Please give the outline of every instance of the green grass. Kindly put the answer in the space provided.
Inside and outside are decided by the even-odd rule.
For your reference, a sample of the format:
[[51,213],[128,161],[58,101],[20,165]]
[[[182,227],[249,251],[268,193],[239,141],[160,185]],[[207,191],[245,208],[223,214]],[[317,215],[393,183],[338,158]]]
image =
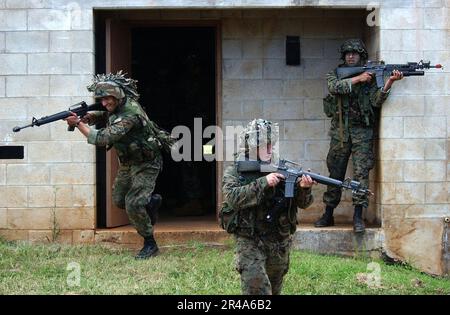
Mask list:
[[[232,242],[223,247],[212,247],[194,243],[180,247],[162,247],[160,255],[149,260],[138,261],[133,258],[135,251],[96,245],[73,246],[56,244],[38,245],[21,242],[16,243],[0,241],[0,294],[175,294],[220,294],[240,294],[240,277],[234,269],[234,255]],[[409,294],[450,294],[450,279],[433,277],[407,266],[395,265],[387,265],[381,261],[376,261],[380,267],[381,280],[378,287],[369,286],[363,274],[368,272],[367,267],[372,260],[365,258],[347,258],[319,255],[306,252],[292,251],[290,269],[285,279],[283,294]],[[76,285],[77,270],[69,268],[75,262],[80,268],[80,283]]]

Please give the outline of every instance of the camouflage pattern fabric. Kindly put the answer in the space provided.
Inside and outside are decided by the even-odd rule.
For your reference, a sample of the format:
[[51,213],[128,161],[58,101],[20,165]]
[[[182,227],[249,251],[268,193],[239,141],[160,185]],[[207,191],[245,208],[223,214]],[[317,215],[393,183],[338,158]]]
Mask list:
[[[360,182],[366,189],[368,185],[369,171],[374,167],[373,141],[375,133],[374,129],[377,116],[377,109],[381,107],[384,102],[389,95],[389,91],[385,92],[376,87],[375,77],[370,83],[363,83],[352,85],[351,78],[347,79],[339,80],[336,75],[335,70],[327,74],[327,84],[329,92],[336,99],[341,98],[342,124],[342,141],[343,147],[341,147],[341,142],[339,116],[339,109],[336,105],[332,118],[329,133],[331,139],[330,148],[327,157],[327,165],[330,173],[330,177],[341,180],[345,179],[345,174],[350,154],[352,158],[354,173],[354,179]],[[339,204],[341,197],[341,190],[330,187],[328,187],[323,197],[325,204],[334,208]],[[343,44],[341,48],[342,52],[351,51],[365,51],[363,44],[355,40],[350,40]],[[353,196],[353,205],[369,206],[367,196]]]
[[292,241],[290,236],[280,240],[267,238],[263,239],[242,237],[236,235],[236,270],[241,274],[241,285],[242,293],[246,295],[277,295],[281,294],[283,279],[289,268],[289,258]]
[[108,96],[112,96],[119,100],[125,97],[125,95],[123,91],[119,86],[119,85],[113,82],[99,82],[96,87],[95,89],[94,96],[96,98],[100,98]]
[[[330,143],[330,149],[327,156],[327,166],[330,173],[329,177],[340,180],[344,180],[348,162],[350,155],[352,155],[353,171],[353,179],[360,182],[363,188],[368,188],[369,182],[369,172],[374,166],[373,144],[373,140],[369,139],[365,141],[360,141],[353,143],[350,141],[344,142],[344,146],[342,149],[340,140],[332,139]],[[333,208],[337,207],[341,199],[342,191],[341,189],[334,187],[328,186],[326,191],[323,196],[323,200],[326,205]],[[361,195],[353,194],[353,205],[360,205],[367,209],[368,206],[368,199],[367,195]]]
[[367,49],[365,45],[361,39],[350,39],[346,41],[340,46],[341,59],[345,61],[345,54],[348,52],[358,52],[360,55],[362,60],[367,60],[368,58],[368,54]]
[[145,238],[153,235],[153,227],[150,218],[147,213],[145,206],[149,201],[154,189],[156,180],[162,165],[162,159],[159,158],[149,163],[143,163],[135,165],[121,165],[116,176],[113,187],[112,198],[115,205],[122,209],[126,209],[127,214],[130,221],[140,235]]
[[266,178],[260,173],[238,173],[235,166],[231,166],[226,169],[223,179],[224,202],[221,211],[230,211],[236,213],[236,219],[233,226],[228,231],[236,236],[237,243],[236,254],[236,268],[241,275],[242,289],[243,294],[280,294],[283,278],[287,272],[289,264],[289,254],[292,234],[296,231],[297,217],[297,207],[306,208],[314,201],[311,192],[311,188],[300,188],[296,185],[294,198],[286,203],[275,216],[274,220],[270,222],[265,219],[274,206],[274,201],[284,195],[284,185],[280,184],[275,187],[269,187]]

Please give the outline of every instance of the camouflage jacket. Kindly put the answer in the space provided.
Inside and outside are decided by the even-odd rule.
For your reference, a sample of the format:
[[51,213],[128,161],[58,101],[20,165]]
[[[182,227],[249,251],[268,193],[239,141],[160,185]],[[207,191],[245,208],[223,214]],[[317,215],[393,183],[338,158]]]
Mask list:
[[88,135],[88,143],[100,146],[114,147],[115,148],[121,164],[135,164],[145,162],[149,162],[161,155],[159,143],[155,137],[155,133],[152,127],[152,123],[138,102],[132,99],[128,98],[124,104],[118,106],[114,113],[108,113],[108,121],[106,127],[98,130],[92,129]]
[[223,191],[224,199],[220,215],[226,216],[222,226],[227,232],[243,236],[251,236],[278,235],[284,237],[295,233],[297,222],[297,208],[307,208],[313,201],[313,197],[311,193],[311,188],[300,188],[296,184],[295,193],[295,197],[291,199],[286,199],[286,206],[281,208],[276,215],[274,222],[267,222],[266,217],[276,200],[284,194],[284,185],[280,184],[275,187],[269,187],[265,176],[258,172],[252,173],[243,173],[239,174],[235,166],[231,166],[227,168],[223,177],[223,183],[222,187]]
[[339,119],[338,98],[341,98],[342,109],[343,141],[346,142],[350,138],[352,142],[365,141],[374,137],[374,132],[373,128],[375,124],[376,116],[376,109],[381,107],[391,91],[384,92],[377,87],[375,80],[368,83],[352,85],[351,78],[339,80],[334,70],[326,75],[329,94],[328,97],[331,103],[330,116],[332,118],[330,131],[329,135],[336,140],[340,140],[339,125]]

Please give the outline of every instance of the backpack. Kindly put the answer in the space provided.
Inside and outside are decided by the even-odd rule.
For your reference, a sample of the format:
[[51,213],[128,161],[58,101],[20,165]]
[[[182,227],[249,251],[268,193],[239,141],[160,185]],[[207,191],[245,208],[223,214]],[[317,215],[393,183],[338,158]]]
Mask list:
[[176,138],[172,137],[170,133],[165,130],[157,125],[154,121],[149,120],[149,126],[153,133],[155,138],[158,142],[161,149],[167,153],[170,153],[172,147],[176,144],[177,140]]

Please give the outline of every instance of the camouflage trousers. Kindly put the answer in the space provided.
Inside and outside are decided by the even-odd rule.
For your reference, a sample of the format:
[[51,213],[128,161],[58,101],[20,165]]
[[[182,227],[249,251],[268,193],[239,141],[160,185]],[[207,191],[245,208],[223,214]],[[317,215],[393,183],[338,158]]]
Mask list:
[[250,238],[239,236],[235,236],[236,242],[236,270],[240,273],[242,294],[247,295],[277,295],[281,294],[283,279],[289,268],[289,257],[292,240],[290,236],[281,240],[264,240],[256,238]]
[[[374,167],[373,140],[360,141],[357,143],[352,143],[351,140],[343,143],[343,149],[341,146],[340,141],[332,138],[330,145],[330,149],[327,156],[327,165],[331,178],[340,180],[344,180],[348,162],[350,155],[352,155],[353,171],[353,179],[360,182],[363,188],[368,188],[369,182],[369,171]],[[335,208],[341,200],[342,190],[334,187],[328,186],[326,191],[323,196],[323,200],[326,205]],[[354,206],[360,205],[367,209],[368,206],[368,199],[367,195],[354,195],[352,200]]]
[[120,208],[126,210],[129,219],[132,224],[140,235],[145,238],[153,235],[153,227],[150,218],[147,213],[145,206],[149,201],[155,187],[156,180],[161,168],[162,163],[162,159],[157,159],[149,163],[143,163],[135,165],[121,165],[119,169],[113,185],[112,198],[115,205]]

